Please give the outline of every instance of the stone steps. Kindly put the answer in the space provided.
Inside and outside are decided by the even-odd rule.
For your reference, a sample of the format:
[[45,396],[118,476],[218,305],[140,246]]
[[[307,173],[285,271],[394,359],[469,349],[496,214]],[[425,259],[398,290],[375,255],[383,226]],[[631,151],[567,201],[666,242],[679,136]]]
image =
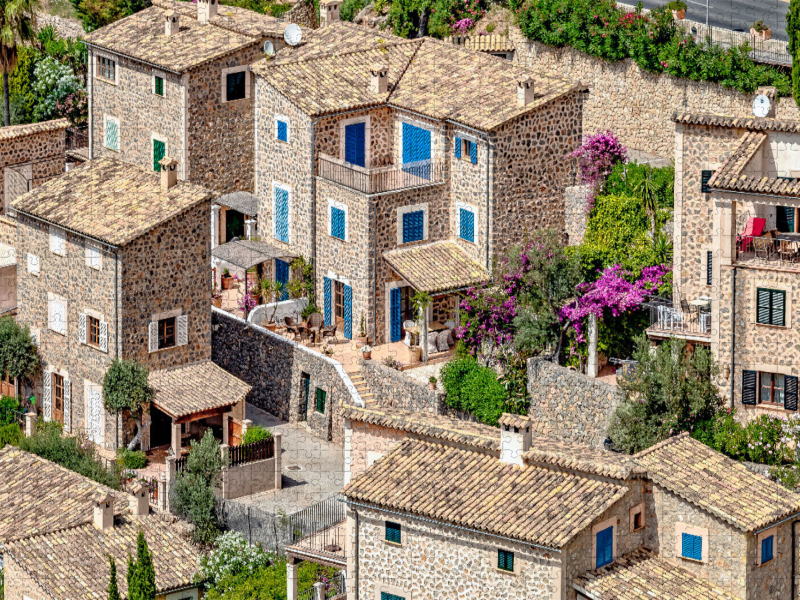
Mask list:
[[379,408],[379,403],[370,389],[362,375],[358,372],[349,374],[351,382],[352,382],[359,396],[367,408]]

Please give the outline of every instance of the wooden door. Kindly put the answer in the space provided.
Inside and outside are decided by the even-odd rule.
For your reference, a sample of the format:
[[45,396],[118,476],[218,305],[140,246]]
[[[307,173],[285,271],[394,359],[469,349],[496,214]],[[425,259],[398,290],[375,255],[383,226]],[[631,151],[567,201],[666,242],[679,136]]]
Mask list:
[[228,418],[228,444],[232,447],[241,445],[242,431],[242,426],[241,421],[232,418]]
[[15,380],[8,375],[4,375],[0,380],[0,396],[7,396],[16,397],[16,391]]
[[53,411],[53,420],[64,423],[64,390],[65,382],[63,376],[53,373],[52,376]]

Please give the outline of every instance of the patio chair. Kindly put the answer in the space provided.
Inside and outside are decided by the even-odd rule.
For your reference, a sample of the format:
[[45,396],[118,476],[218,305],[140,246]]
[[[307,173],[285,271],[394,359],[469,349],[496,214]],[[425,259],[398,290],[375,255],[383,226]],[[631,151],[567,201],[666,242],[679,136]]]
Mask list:
[[450,345],[449,340],[451,334],[451,330],[447,329],[438,332],[436,344],[437,346],[437,350],[441,352],[445,352],[449,350]]
[[686,313],[692,312],[691,311],[691,307],[687,300],[684,298],[680,300],[680,302],[681,312]]
[[437,339],[439,335],[437,332],[430,332],[428,335],[428,355],[438,352],[437,345]]
[[311,332],[306,326],[298,326],[298,331],[297,335],[295,339],[301,343],[310,342],[313,340]]
[[322,314],[316,312],[309,315],[307,322],[307,326],[310,331],[316,336],[319,331],[321,330],[324,325],[324,318]]
[[756,258],[769,259],[775,248],[774,240],[771,232],[769,232],[762,237],[753,238],[752,243]]
[[324,341],[326,337],[330,337],[338,341],[337,333],[337,329],[339,326],[339,321],[335,321],[333,325],[327,327],[323,327],[321,330],[322,341]]
[[298,334],[298,326],[291,317],[285,315],[284,319],[284,324],[286,328],[287,333],[293,333],[293,339],[296,339]]
[[777,253],[782,261],[793,262],[796,256],[795,243],[789,240],[777,240]]
[[448,321],[444,323],[444,326],[449,329],[454,329],[455,325],[455,322],[452,320],[448,320]]
[[412,329],[411,328],[416,326],[416,322],[409,320],[403,321],[403,328],[405,331],[405,337],[403,341],[404,345],[408,346],[412,346],[412,332],[408,330]]
[[745,252],[751,244],[751,240],[745,239],[749,237],[760,237],[766,224],[766,218],[749,217],[745,230],[739,237],[740,243],[740,251]]

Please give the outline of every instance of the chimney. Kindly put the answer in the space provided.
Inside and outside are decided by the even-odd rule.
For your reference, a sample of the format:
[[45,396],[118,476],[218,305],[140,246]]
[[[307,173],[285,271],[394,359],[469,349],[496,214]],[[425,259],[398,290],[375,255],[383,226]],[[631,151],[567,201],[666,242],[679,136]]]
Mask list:
[[114,498],[110,493],[98,490],[92,497],[94,513],[94,525],[98,530],[103,531],[113,528],[114,518],[114,511],[113,506]]
[[169,157],[166,156],[159,161],[161,168],[161,189],[167,191],[174,187],[177,182],[177,161]]
[[517,100],[518,105],[522,107],[526,106],[533,102],[535,97],[534,92],[534,78],[528,76],[519,80],[518,79]]
[[202,24],[207,24],[212,19],[217,16],[218,6],[218,0],[197,0],[198,16],[197,21]]
[[340,20],[339,14],[339,10],[342,0],[322,0],[320,3],[320,17],[321,21],[320,26],[330,25],[332,23]]
[[388,92],[388,65],[376,63],[371,66],[370,91],[374,94],[382,94]]
[[165,16],[165,35],[170,36],[175,34],[179,32],[179,27],[178,14],[171,10],[168,10]]
[[129,506],[132,514],[137,517],[146,516],[149,514],[149,498],[148,489],[141,483],[137,482],[131,486],[131,494],[129,498]]
[[530,449],[532,436],[530,419],[528,417],[504,413],[499,420],[499,424],[501,429],[501,451],[500,460],[504,463],[514,464],[520,466],[524,465],[523,454]]

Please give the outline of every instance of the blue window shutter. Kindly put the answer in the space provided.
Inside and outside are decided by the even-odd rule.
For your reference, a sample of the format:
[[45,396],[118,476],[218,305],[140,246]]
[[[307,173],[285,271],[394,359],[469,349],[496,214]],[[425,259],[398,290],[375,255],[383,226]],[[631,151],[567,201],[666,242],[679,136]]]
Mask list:
[[331,211],[331,234],[332,236],[342,240],[346,240],[346,215],[344,210],[332,206]]
[[681,553],[683,557],[689,558],[695,560],[702,560],[702,537],[685,533],[682,533],[682,543],[681,547],[682,551]]
[[600,531],[596,535],[596,568],[600,568],[612,562],[613,560],[613,526]]
[[345,338],[352,339],[352,287],[345,285],[343,286],[344,332]]
[[288,125],[285,121],[277,120],[277,136],[278,140],[286,142],[288,141]]
[[475,142],[471,142],[470,145],[470,159],[473,164],[477,164],[477,145]]
[[345,126],[345,161],[358,166],[365,167],[365,122],[349,124]]
[[403,214],[403,243],[418,241],[424,239],[424,211],[420,210],[406,213]]
[[[275,259],[275,281],[286,284],[289,280],[289,263],[279,259]],[[281,294],[280,301],[287,300],[289,296],[287,288]]]
[[773,551],[774,536],[769,536],[763,539],[762,538],[761,549],[761,563],[763,564],[772,560],[774,556]]
[[459,234],[462,239],[474,243],[474,213],[471,211],[460,207],[460,229]]
[[284,242],[289,242],[289,194],[287,190],[276,187],[275,190],[275,237]]
[[390,289],[390,303],[391,317],[390,315],[391,330],[390,341],[393,342],[400,341],[401,337],[401,292],[399,288]]
[[[431,131],[417,127],[403,122],[403,138],[402,161],[404,165],[403,170],[413,175],[426,179],[430,179],[431,175],[430,171],[431,167],[430,163],[431,153]],[[410,166],[404,166],[408,163],[412,163]]]
[[400,596],[386,592],[381,592],[381,600],[406,600],[406,599]]
[[457,158],[461,158],[461,138],[457,137],[455,137],[454,146],[454,156]]
[[324,281],[324,318],[325,326],[329,326],[331,323],[332,301],[331,290],[332,288],[331,279],[325,276]]

